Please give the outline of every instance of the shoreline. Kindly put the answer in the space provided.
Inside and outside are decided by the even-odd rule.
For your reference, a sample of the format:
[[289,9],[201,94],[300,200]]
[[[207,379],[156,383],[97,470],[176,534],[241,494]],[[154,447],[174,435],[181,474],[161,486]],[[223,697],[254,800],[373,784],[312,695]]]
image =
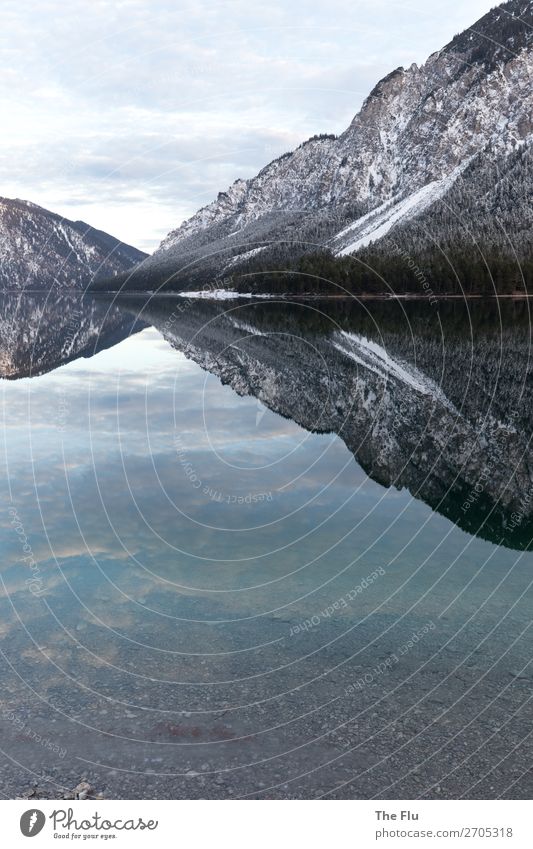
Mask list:
[[463,295],[451,293],[432,297],[411,293],[394,294],[362,293],[355,294],[351,293],[330,295],[326,294],[280,293],[241,293],[226,290],[182,291],[167,291],[157,292],[148,290],[144,291],[137,290],[125,291],[91,291],[79,293],[93,296],[102,295],[157,297],[176,297],[200,300],[302,300],[309,301],[342,300],[415,301],[432,303],[433,307],[440,301],[450,301],[457,300],[462,301],[528,300],[533,298],[533,293],[490,294],[477,294]]
[[364,293],[326,294],[304,293],[241,293],[231,290],[162,291],[158,292],[151,290],[87,290],[67,289],[53,292],[40,289],[3,289],[0,294],[7,295],[39,295],[48,296],[52,295],[106,296],[186,298],[200,300],[275,300],[288,301],[297,300],[308,301],[349,300],[394,301],[398,300],[405,301],[427,302],[434,306],[440,301],[497,301],[501,300],[526,301],[533,298],[533,293],[518,292],[502,294],[462,294],[448,293],[430,297],[414,293],[393,294],[389,293]]

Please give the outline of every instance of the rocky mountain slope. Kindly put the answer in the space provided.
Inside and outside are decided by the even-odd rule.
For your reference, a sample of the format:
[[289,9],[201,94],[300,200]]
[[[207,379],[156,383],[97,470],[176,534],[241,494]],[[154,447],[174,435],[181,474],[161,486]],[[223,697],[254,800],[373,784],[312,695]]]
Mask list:
[[[253,179],[238,181],[170,234],[138,273],[130,276],[126,285],[131,288],[197,286],[198,280],[238,278],[242,274],[294,266],[294,259],[306,253],[326,252],[331,256],[352,256],[416,221],[425,221],[412,246],[418,251],[457,237],[453,227],[443,227],[439,219],[443,205],[455,209],[455,230],[467,218],[468,227],[475,232],[478,201],[486,198],[482,237],[487,244],[509,247],[502,223],[496,223],[497,201],[506,206],[506,183],[499,180],[509,169],[509,158],[528,151],[533,134],[533,0],[510,0],[490,12],[419,66],[396,69],[377,84],[350,125],[340,136],[317,136],[270,163]],[[511,230],[514,251],[527,257],[532,247],[528,228],[520,219],[518,236]],[[528,177],[521,186],[526,205],[533,193],[533,181]],[[507,237],[517,215],[502,222]],[[464,185],[471,205],[461,205]]]
[[83,288],[93,279],[99,277],[109,277],[140,262],[146,255],[142,252],[80,221],[71,221],[27,201],[0,198],[0,290],[49,290],[53,287]]

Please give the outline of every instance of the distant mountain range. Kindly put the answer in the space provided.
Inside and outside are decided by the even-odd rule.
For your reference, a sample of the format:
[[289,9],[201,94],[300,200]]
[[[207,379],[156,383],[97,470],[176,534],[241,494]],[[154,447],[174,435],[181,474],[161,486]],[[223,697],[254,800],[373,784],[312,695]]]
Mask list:
[[80,221],[71,221],[25,200],[0,198],[0,290],[49,290],[53,288],[84,288],[97,277],[108,278],[140,262],[147,254],[119,240]]
[[[531,143],[533,136],[533,0],[511,0],[494,9],[419,66],[396,69],[377,84],[346,131],[339,136],[318,135],[267,165],[252,179],[238,181],[167,236],[157,251],[130,274],[121,276],[106,288],[196,288],[215,278],[220,285],[243,290],[326,289],[332,282],[352,291],[363,289],[425,292],[434,286],[441,291],[512,291],[533,283],[531,208],[533,181],[531,177]],[[288,280],[282,271],[300,272]]]

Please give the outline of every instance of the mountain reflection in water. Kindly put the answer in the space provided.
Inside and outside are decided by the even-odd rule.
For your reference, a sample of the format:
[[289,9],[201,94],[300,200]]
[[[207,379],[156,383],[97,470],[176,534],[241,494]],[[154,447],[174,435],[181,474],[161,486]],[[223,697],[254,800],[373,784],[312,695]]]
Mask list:
[[328,301],[292,304],[282,303],[217,302],[163,297],[121,297],[113,302],[123,311],[154,326],[170,344],[243,395],[254,395],[268,408],[313,432],[338,434],[367,474],[381,485],[404,488],[468,532],[513,549],[529,549],[533,539],[533,496],[531,335],[529,302],[473,303],[442,302],[438,308],[417,302]]

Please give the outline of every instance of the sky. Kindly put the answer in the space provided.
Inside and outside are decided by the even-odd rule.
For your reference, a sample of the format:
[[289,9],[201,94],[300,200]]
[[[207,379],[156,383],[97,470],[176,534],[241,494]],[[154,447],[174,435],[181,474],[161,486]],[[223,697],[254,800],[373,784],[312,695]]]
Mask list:
[[273,158],[291,149],[316,132],[340,133],[345,129],[375,83],[395,67],[421,62],[496,4],[485,0],[467,0],[452,4],[447,0],[275,0],[265,4],[252,0],[75,0],[69,3],[56,0],[3,0],[0,6],[0,106],[4,117],[0,139],[0,196],[25,198],[72,219],[80,219],[144,250],[153,251],[164,236],[237,179],[251,177]]

